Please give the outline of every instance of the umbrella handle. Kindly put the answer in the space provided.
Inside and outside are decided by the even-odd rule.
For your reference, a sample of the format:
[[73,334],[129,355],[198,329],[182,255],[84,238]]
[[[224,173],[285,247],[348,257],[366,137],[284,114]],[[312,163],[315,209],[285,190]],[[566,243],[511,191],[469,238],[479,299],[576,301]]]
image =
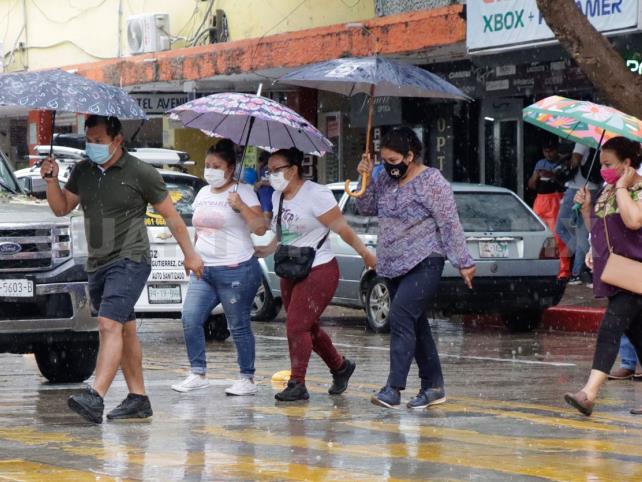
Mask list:
[[[370,88],[370,93],[368,101],[369,105],[368,114],[368,118],[366,136],[366,146],[365,155],[369,158],[370,152],[371,133],[374,113],[374,103],[375,85],[373,84]],[[350,188],[351,181],[348,179],[345,183],[345,191],[350,197],[359,198],[365,194],[370,175],[367,173],[363,173],[361,177],[361,186],[359,191],[352,192]]]
[[346,179],[345,186],[345,191],[350,197],[359,198],[365,194],[369,180],[369,175],[365,173],[361,177],[361,186],[359,191],[351,191],[350,187],[351,181]]

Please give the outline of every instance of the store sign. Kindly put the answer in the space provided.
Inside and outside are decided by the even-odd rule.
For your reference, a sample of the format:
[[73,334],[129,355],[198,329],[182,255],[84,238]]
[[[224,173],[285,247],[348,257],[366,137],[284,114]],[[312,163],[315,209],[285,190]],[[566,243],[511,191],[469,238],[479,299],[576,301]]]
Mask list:
[[188,102],[188,94],[181,92],[174,93],[131,93],[130,95],[137,101],[140,108],[144,110],[147,115],[156,115],[165,114],[168,110]]
[[[401,99],[397,97],[374,97],[374,104],[373,126],[397,125],[402,123],[402,112]],[[350,98],[350,107],[351,105],[350,118],[352,127],[363,128],[367,127],[369,106],[366,96],[358,95]]]
[[[467,46],[471,53],[487,50],[507,50],[521,46],[556,40],[554,36],[537,7],[537,0],[473,0],[467,2]],[[577,0],[577,5],[599,32],[610,33],[638,28],[639,0]]]
[[627,59],[626,62],[627,67],[633,72],[639,75],[642,75],[642,60],[634,59]]

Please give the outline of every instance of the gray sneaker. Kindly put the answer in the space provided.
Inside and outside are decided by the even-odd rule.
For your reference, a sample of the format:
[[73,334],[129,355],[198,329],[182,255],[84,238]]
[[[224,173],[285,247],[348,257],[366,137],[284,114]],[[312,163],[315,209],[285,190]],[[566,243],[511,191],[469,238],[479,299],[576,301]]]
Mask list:
[[428,389],[421,389],[417,395],[407,403],[407,407],[413,409],[424,409],[430,406],[441,404],[447,401],[443,388],[430,388]]
[[146,395],[139,395],[130,393],[120,404],[109,413],[107,415],[108,420],[137,419],[143,419],[151,417],[153,413],[149,399]]

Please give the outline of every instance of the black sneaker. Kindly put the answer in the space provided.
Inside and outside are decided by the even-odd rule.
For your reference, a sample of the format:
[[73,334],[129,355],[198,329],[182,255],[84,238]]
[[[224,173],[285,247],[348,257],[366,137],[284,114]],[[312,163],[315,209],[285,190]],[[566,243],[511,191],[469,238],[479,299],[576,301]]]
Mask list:
[[572,276],[569,280],[567,284],[570,286],[575,286],[580,285],[582,284],[582,280],[580,276]]
[[350,360],[344,358],[344,362],[341,368],[335,371],[331,371],[333,378],[333,383],[327,392],[331,395],[337,395],[342,394],[346,390],[348,386],[348,382],[355,370],[356,364]]
[[423,409],[428,407],[446,402],[445,392],[443,388],[430,388],[428,389],[421,389],[417,395],[407,403],[407,407],[413,409]]
[[275,395],[275,399],[279,401],[284,401],[289,402],[301,400],[309,400],[309,394],[306,387],[304,383],[301,383],[294,380],[290,380],[284,390],[276,394]]
[[111,412],[107,414],[107,419],[112,420],[133,419],[137,418],[142,419],[151,417],[153,414],[152,408],[148,396],[129,393],[125,399],[115,408]]
[[97,424],[101,424],[103,420],[104,404],[103,398],[94,390],[91,388],[87,388],[87,389],[76,395],[69,397],[68,402],[68,407],[72,410],[80,415],[87,420]]

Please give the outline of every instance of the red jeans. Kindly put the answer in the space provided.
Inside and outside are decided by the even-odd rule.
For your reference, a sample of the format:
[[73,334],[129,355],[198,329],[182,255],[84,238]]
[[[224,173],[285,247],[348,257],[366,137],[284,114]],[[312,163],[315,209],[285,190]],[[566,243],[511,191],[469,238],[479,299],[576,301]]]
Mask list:
[[554,235],[560,251],[560,269],[559,278],[567,278],[571,276],[571,259],[565,245],[561,239],[557,234],[555,229],[563,195],[562,193],[554,193],[550,194],[537,194],[533,208],[534,212],[540,217],[551,230]]
[[304,382],[308,364],[313,350],[319,355],[331,370],[336,370],[340,368],[343,362],[343,358],[336,350],[329,336],[320,328],[320,317],[332,299],[338,285],[339,273],[337,261],[333,260],[313,268],[308,276],[303,280],[297,282],[282,278],[280,284],[282,300],[287,313],[286,323],[288,343],[291,363],[291,379],[300,382]]

